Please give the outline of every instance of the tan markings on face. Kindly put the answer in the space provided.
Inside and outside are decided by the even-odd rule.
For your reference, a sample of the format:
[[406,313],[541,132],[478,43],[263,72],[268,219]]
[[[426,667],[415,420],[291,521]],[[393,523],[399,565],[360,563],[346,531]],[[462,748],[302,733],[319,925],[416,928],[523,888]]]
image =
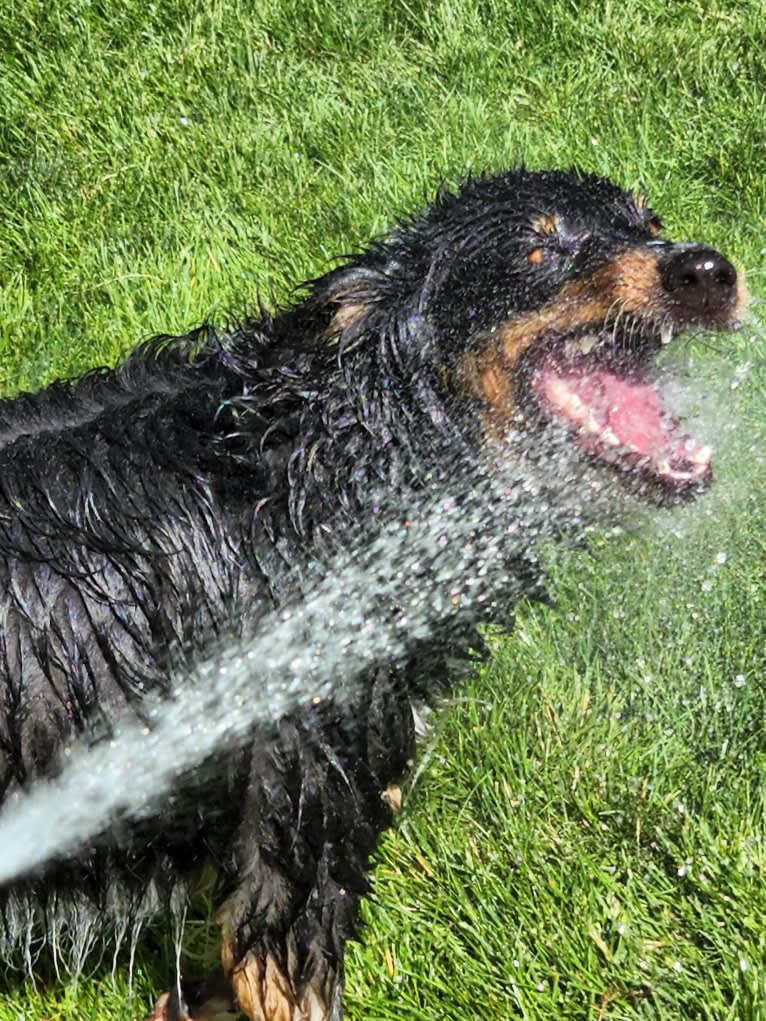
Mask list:
[[480,397],[493,408],[512,401],[513,385],[509,370],[510,366],[506,362],[501,344],[493,343],[482,350],[464,356],[459,364],[457,377],[462,388],[471,395]]
[[513,375],[505,361],[501,346],[492,345],[477,353],[466,355],[458,368],[458,380],[465,391],[481,399],[486,406],[486,410],[482,416],[483,429],[488,438],[500,440],[504,426],[513,413]]
[[496,433],[506,425],[514,411],[514,386],[517,364],[528,349],[553,337],[587,329],[592,326],[602,329],[605,321],[626,313],[647,316],[665,314],[663,290],[658,274],[656,257],[652,253],[628,252],[608,262],[591,276],[565,285],[553,301],[534,312],[521,315],[476,338],[478,350],[464,356],[458,369],[458,378],[467,392],[481,399],[486,405],[485,427]]
[[543,214],[532,221],[532,229],[536,234],[551,235],[560,232],[560,220],[555,214]]

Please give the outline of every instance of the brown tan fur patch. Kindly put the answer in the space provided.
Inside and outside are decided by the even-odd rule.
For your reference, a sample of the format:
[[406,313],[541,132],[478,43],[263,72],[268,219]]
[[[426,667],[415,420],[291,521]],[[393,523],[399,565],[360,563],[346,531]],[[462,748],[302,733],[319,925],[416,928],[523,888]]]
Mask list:
[[335,340],[362,318],[367,313],[367,306],[362,303],[352,301],[341,302],[324,334],[326,340],[331,342]]
[[242,1011],[253,1021],[292,1021],[296,1016],[297,1005],[291,985],[271,956],[267,955],[263,962],[250,952],[235,968],[232,975],[232,985],[237,1004]]
[[221,956],[224,973],[230,975],[233,996],[237,1006],[251,1021],[326,1021],[330,1013],[327,992],[319,976],[304,984],[298,993],[289,974],[300,970],[294,959],[294,950],[288,949],[287,975],[282,969],[272,955],[268,953],[263,957],[249,951],[240,961],[236,960],[235,942],[229,934],[224,934]]
[[560,223],[557,216],[550,214],[544,214],[537,218],[532,223],[532,230],[536,233],[546,235],[556,234],[560,229]]
[[395,816],[401,812],[403,797],[401,787],[397,784],[390,784],[381,794],[382,799],[389,807]]

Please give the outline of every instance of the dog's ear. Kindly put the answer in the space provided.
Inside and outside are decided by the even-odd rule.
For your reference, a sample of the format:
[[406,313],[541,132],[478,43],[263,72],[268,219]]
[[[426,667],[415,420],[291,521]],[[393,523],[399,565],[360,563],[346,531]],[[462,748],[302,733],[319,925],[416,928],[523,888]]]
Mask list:
[[336,349],[339,354],[345,354],[363,345],[370,351],[377,350],[379,358],[402,369],[407,365],[412,372],[415,366],[433,359],[434,338],[432,329],[423,316],[420,304],[423,288],[414,289],[400,262],[394,259],[380,260],[375,263],[358,261],[339,268],[311,283],[311,291],[304,308],[311,320],[310,332],[320,343]]
[[360,340],[370,329],[379,330],[381,326],[380,318],[384,309],[387,319],[396,308],[395,282],[383,269],[356,264],[341,267],[316,281],[312,287],[311,303],[323,309],[325,324],[322,337],[329,343],[338,344],[344,349]]

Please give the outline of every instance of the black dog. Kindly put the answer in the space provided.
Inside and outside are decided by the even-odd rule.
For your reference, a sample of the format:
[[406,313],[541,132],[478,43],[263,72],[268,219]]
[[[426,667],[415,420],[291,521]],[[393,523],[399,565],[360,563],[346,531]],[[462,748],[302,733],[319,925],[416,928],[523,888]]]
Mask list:
[[[119,367],[0,403],[0,621],[0,788],[6,797],[61,769],[62,750],[77,735],[96,742],[125,709],[141,716],[147,693],[166,693],[180,655],[192,661],[240,618],[251,628],[266,609],[300,596],[302,570],[329,561],[343,536],[373,535],[381,493],[389,513],[436,475],[513,463],[515,472],[572,472],[566,486],[593,472],[655,499],[682,500],[704,487],[711,477],[711,451],[684,434],[653,384],[649,364],[659,348],[688,327],[733,328],[746,300],[734,267],[713,249],[660,240],[660,223],[642,200],[603,180],[574,173],[520,171],[466,181],[456,194],[443,193],[431,209],[361,255],[309,285],[304,301],[221,334],[205,328],[182,338],[159,338],[140,348]],[[408,663],[381,664],[348,702],[296,711],[272,728],[256,728],[245,750],[225,750],[152,819],[119,828],[76,860],[55,862],[4,891],[3,912],[8,957],[36,925],[60,948],[74,908],[124,928],[183,898],[189,876],[211,859],[221,878],[224,996],[255,1021],[340,1019],[344,941],[354,933],[370,855],[392,812],[381,793],[404,772],[413,748],[411,697],[440,683],[445,635],[431,636]],[[180,989],[158,1002],[154,1018],[176,1019],[211,1009],[212,985],[195,997]],[[493,618],[492,607],[466,609],[460,626]],[[531,590],[536,581],[521,562],[512,561]],[[562,437],[568,437],[571,460],[562,468]]]

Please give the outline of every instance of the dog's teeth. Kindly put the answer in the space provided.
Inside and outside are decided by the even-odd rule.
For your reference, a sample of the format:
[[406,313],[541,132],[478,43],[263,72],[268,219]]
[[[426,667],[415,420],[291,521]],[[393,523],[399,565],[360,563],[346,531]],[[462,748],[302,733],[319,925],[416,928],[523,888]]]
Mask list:
[[566,359],[573,359],[579,356],[588,355],[598,343],[599,339],[597,335],[587,335],[578,339],[573,339],[566,342],[564,350]]
[[673,337],[673,329],[671,324],[665,324],[661,329],[660,336],[662,346],[669,344]]
[[569,389],[563,380],[555,380],[550,387],[550,395],[557,406],[577,425],[589,434],[600,435],[604,426],[596,418],[591,410],[580,398],[576,393]]
[[705,445],[693,451],[689,456],[689,460],[692,464],[699,465],[708,465],[712,457],[712,447]]
[[563,407],[567,406],[569,400],[575,396],[563,380],[554,377],[548,384],[549,395],[553,402]]
[[589,410],[587,416],[582,423],[584,428],[588,433],[601,436],[602,430],[602,426]]
[[611,428],[604,428],[600,437],[603,443],[611,447],[617,447],[621,446],[621,442]]
[[582,423],[586,422],[589,416],[589,411],[587,407],[579,397],[578,395],[569,391],[563,404],[564,409],[568,412],[575,421]]
[[589,335],[580,339],[577,345],[578,349],[581,354],[586,355],[593,349],[598,342],[598,337],[595,335]]

